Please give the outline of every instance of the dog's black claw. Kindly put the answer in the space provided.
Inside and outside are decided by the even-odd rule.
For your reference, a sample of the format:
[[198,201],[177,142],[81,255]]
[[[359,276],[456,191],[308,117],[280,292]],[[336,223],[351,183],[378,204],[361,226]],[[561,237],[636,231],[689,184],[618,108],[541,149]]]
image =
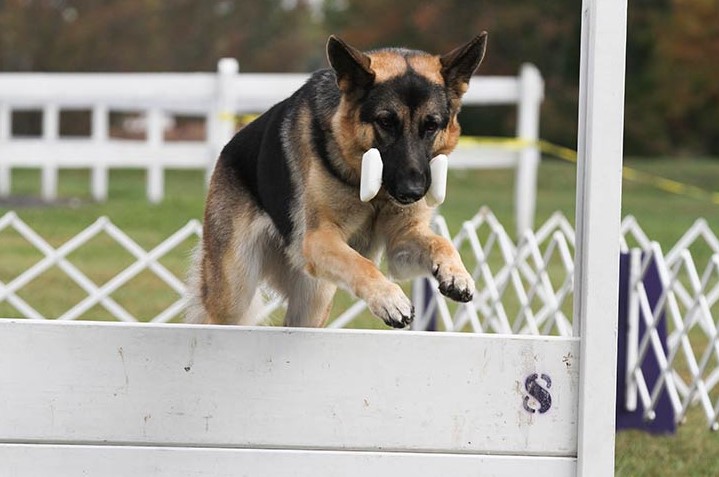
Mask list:
[[440,282],[439,287],[439,289],[442,294],[451,298],[451,294],[453,293],[454,289],[453,283],[444,282]]
[[388,326],[395,328],[400,329],[404,328],[412,323],[414,318],[415,312],[413,305],[411,309],[411,313],[409,316],[401,315],[401,320],[396,320],[392,318],[388,313],[386,318],[383,318],[384,323]]
[[468,290],[464,289],[466,290],[461,290],[456,298],[454,298],[455,300],[460,302],[465,303],[472,301],[473,297],[473,293],[472,293]]
[[403,321],[385,320],[384,319],[385,324],[393,328],[400,329],[405,327],[406,326],[404,322]]
[[439,279],[438,274],[439,276],[439,264],[437,264],[433,266],[432,271],[432,275],[437,279]]
[[454,279],[450,282],[441,282],[439,288],[439,289],[442,294],[455,301],[465,303],[470,302],[473,298],[473,294],[470,290],[457,288],[454,283]]

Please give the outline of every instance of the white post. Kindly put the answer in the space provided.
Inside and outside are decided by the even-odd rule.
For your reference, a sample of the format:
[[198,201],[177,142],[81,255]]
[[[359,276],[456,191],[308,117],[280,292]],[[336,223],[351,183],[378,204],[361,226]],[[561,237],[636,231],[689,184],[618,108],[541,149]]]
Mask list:
[[626,389],[625,402],[625,406],[628,411],[636,411],[637,407],[638,390],[636,382],[634,378],[634,371],[638,363],[640,311],[638,284],[642,277],[642,250],[638,248],[632,248],[629,253],[629,282],[627,291],[628,309],[627,326],[626,349],[625,389]]
[[[58,181],[58,165],[51,153],[45,160],[42,167],[41,178],[41,191],[42,199],[46,201],[51,201],[57,199]],[[43,109],[42,124],[42,138],[44,142],[56,142],[59,136],[59,108],[54,104],[49,104]]]
[[0,104],[0,197],[8,197],[11,192],[11,169],[7,161],[2,160],[3,143],[9,142],[10,136],[11,111],[8,104]]
[[614,472],[616,370],[619,250],[621,195],[623,120],[627,0],[583,0],[581,44],[576,222],[577,238],[575,274],[574,330],[581,338],[578,420],[578,453],[577,470],[580,477],[609,476]]
[[[151,157],[147,169],[147,198],[152,203],[158,203],[164,198],[164,168],[158,157]],[[156,151],[161,147],[163,140],[163,115],[161,109],[154,107],[147,112],[147,141],[151,150]]]
[[417,278],[412,281],[411,296],[414,309],[416,313],[415,320],[413,321],[411,329],[424,331],[427,326],[426,300],[427,300],[426,293],[426,278]]
[[[109,174],[106,156],[100,156],[94,158],[91,175],[91,193],[94,200],[99,202],[106,201],[108,196],[108,190]],[[92,114],[92,141],[98,146],[106,146],[109,136],[109,112],[107,106],[103,104],[98,104],[93,107]]]
[[216,101],[212,119],[208,123],[208,137],[210,138],[211,150],[211,156],[206,169],[206,178],[208,182],[211,176],[215,162],[226,143],[232,138],[235,132],[235,112],[231,93],[232,89],[232,82],[239,71],[239,65],[236,59],[232,58],[223,58],[218,61],[217,70],[217,80]]
[[521,237],[527,229],[533,230],[536,207],[537,181],[537,171],[540,158],[539,147],[535,144],[539,137],[539,127],[540,107],[544,92],[544,86],[542,78],[537,68],[530,64],[523,64],[520,71],[520,78],[519,82],[520,94],[518,109],[518,116],[517,135],[521,140],[529,142],[534,145],[524,147],[519,153],[515,184],[515,213],[517,237]]

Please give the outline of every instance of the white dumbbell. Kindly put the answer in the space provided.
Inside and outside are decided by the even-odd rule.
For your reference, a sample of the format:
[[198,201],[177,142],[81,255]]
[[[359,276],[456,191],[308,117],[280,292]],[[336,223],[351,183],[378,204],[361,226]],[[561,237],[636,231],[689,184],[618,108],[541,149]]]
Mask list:
[[[360,199],[364,202],[368,202],[376,196],[381,188],[382,182],[383,163],[379,151],[375,148],[371,148],[363,155],[361,167],[360,192]],[[445,200],[446,194],[446,188],[448,160],[446,155],[440,154],[430,161],[431,184],[425,198],[429,206],[435,206],[439,205]]]

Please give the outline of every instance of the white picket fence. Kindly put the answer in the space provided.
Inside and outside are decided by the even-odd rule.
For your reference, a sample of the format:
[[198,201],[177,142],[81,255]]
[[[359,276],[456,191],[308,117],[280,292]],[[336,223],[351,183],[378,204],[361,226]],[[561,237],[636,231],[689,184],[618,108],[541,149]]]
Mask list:
[[[138,167],[147,171],[147,198],[152,202],[159,202],[164,197],[165,169],[198,169],[210,172],[220,151],[235,132],[235,115],[261,112],[289,96],[307,80],[307,74],[262,74],[240,73],[236,60],[227,58],[219,61],[217,73],[103,74],[0,73],[0,198],[10,195],[12,187],[12,170],[18,168],[41,169],[41,195],[46,201],[57,198],[59,169],[87,169],[91,170],[90,191],[95,200],[102,201],[108,197],[109,170]],[[511,105],[517,108],[516,136],[525,147],[511,150],[493,145],[463,144],[454,154],[449,166],[457,168],[514,168],[516,172],[515,194],[518,231],[532,228],[536,196],[536,177],[540,154],[534,143],[539,137],[539,115],[545,88],[540,73],[533,65],[524,64],[517,77],[474,77],[463,101],[464,105]],[[188,116],[204,124],[204,139],[171,141],[165,139],[166,125],[175,117]],[[144,132],[144,139],[121,139],[112,135],[110,119],[113,112],[138,115],[137,123]],[[73,137],[61,135],[62,112],[83,111],[89,114],[91,125],[88,137]],[[14,132],[15,112],[34,111],[41,116],[41,134],[37,137],[23,137]]]
[[[678,423],[682,420],[691,404],[700,404],[710,427],[719,429],[719,338],[715,321],[719,316],[719,240],[705,220],[699,219],[665,255],[659,244],[650,240],[633,217],[629,216],[622,223],[622,249],[633,256],[630,280],[630,319],[635,330],[640,307],[649,331],[643,338],[635,335],[628,340],[627,405],[631,410],[641,403],[647,419],[653,418],[655,406],[662,392],[668,392]],[[516,243],[489,209],[483,208],[452,236],[442,215],[435,216],[434,225],[437,232],[453,241],[476,280],[478,292],[473,302],[459,306],[441,295],[433,278],[412,283],[412,295],[417,315],[412,327],[416,330],[431,329],[488,333],[573,336],[572,305],[575,237],[573,227],[563,215],[556,213],[534,232],[526,232]],[[174,274],[161,264],[161,259],[179,245],[200,237],[201,222],[192,220],[150,251],[146,250],[106,218],[101,218],[60,246],[54,248],[17,215],[11,211],[0,218],[0,248],[3,242],[3,232],[12,230],[24,238],[29,246],[43,254],[40,260],[5,283],[0,280],[0,303],[8,302],[23,318],[72,320],[82,317],[95,306],[101,306],[116,320],[126,322],[147,321],[148,317],[136,317],[113,298],[114,294],[142,272],[150,271],[166,284],[171,303],[148,321],[162,323],[179,319],[183,310],[185,289],[183,277]],[[102,284],[96,283],[69,260],[68,256],[99,235],[107,236],[132,255],[135,261]],[[53,268],[59,269],[86,293],[86,297],[60,315],[48,315],[37,311],[29,297],[20,297],[23,288]],[[655,308],[650,307],[642,279],[650,259],[655,260],[661,277],[662,294]],[[342,329],[367,313],[365,302],[355,301],[328,326]],[[650,352],[656,357],[661,367],[661,379],[648,389],[640,366]],[[658,319],[665,314],[669,329],[668,350],[662,349],[656,330]],[[282,314],[283,302],[269,294],[263,316]],[[702,247],[709,258],[707,263],[697,264],[691,252]]]

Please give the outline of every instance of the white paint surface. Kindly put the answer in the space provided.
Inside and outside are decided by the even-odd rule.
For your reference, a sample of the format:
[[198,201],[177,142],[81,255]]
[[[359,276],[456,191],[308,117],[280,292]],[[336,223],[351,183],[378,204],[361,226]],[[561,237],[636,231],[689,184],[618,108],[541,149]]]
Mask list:
[[582,31],[581,46],[576,219],[577,247],[576,251],[574,319],[575,334],[581,337],[581,370],[579,406],[578,476],[583,477],[614,475],[617,326],[623,127],[627,0],[583,0],[582,5]]
[[238,477],[315,477],[322,475],[337,477],[396,477],[400,476],[427,477],[449,476],[456,477],[515,477],[521,475],[536,477],[557,477],[574,475],[577,459],[564,457],[534,457],[409,453],[272,450],[138,447],[92,446],[50,446],[0,445],[0,469],[5,477],[34,477],[41,476],[64,477],[91,476],[114,477]]
[[[34,322],[5,320],[0,324],[0,443],[104,444],[430,452],[574,456],[576,451],[577,338],[499,336],[447,333],[259,328]],[[545,373],[552,377],[552,407],[547,413],[529,413],[524,408],[525,378],[533,373]]]

